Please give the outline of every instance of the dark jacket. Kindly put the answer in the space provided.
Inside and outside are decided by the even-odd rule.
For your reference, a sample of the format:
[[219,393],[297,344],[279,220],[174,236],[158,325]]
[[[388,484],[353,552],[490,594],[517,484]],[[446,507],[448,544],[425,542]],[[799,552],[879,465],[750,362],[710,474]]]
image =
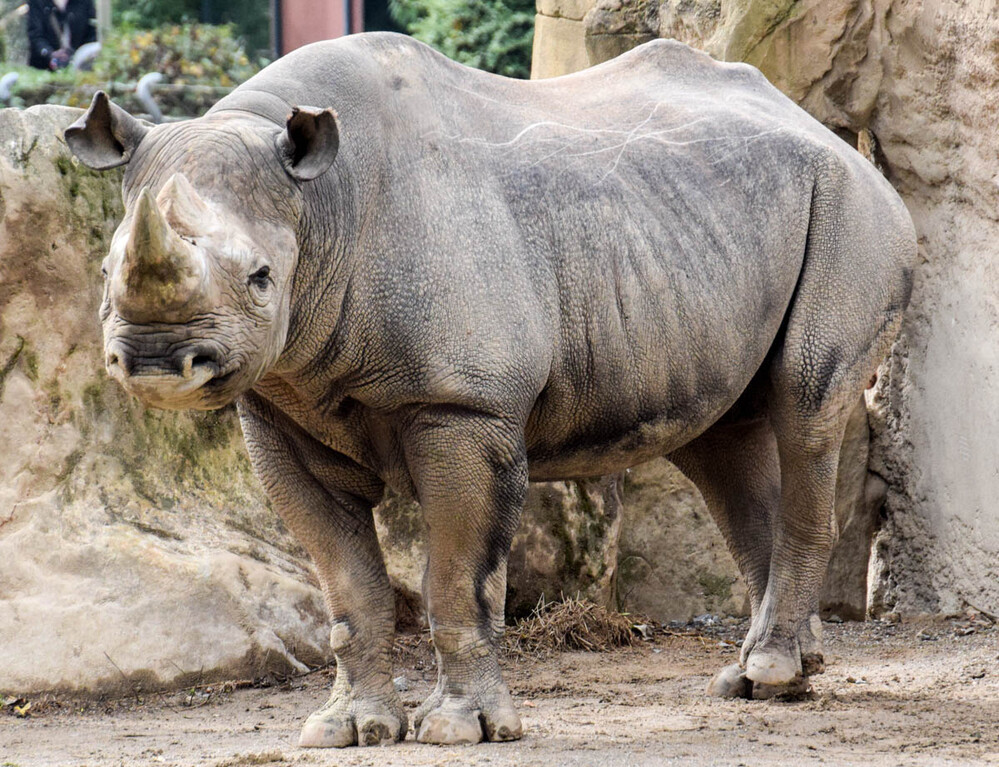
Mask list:
[[29,65],[37,68],[48,69],[52,54],[63,46],[62,35],[66,30],[69,34],[69,50],[74,51],[85,43],[96,41],[95,10],[93,0],[69,0],[64,11],[60,11],[51,0],[29,0],[27,27],[30,48]]

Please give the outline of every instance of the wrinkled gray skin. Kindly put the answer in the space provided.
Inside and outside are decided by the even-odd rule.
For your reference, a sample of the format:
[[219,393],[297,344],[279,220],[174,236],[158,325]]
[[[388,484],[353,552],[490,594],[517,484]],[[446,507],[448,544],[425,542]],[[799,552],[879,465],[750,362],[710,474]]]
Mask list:
[[708,691],[729,696],[799,684],[823,665],[815,602],[836,530],[832,514],[837,460],[848,412],[890,346],[909,296],[916,241],[910,219],[894,191],[868,162],[776,91],[750,66],[718,63],[678,43],[656,41],[583,73],[541,82],[513,81],[469,70],[402,36],[372,33],[306,47],[271,65],[195,121],[149,128],[99,96],[66,138],[79,157],[94,168],[128,163],[123,185],[127,211],[105,266],[108,279],[102,313],[109,370],[127,389],[157,407],[215,408],[236,400],[252,461],[275,506],[315,560],[329,607],[338,672],[331,699],[303,726],[302,746],[343,746],[405,737],[407,717],[391,682],[393,600],[370,512],[386,485],[419,499],[429,528],[425,597],[440,668],[439,685],[415,716],[415,732],[424,743],[517,739],[522,726],[497,664],[496,643],[503,626],[506,557],[529,481],[605,474],[665,454],[699,485],[747,581],[754,614],[739,665],[723,670]]

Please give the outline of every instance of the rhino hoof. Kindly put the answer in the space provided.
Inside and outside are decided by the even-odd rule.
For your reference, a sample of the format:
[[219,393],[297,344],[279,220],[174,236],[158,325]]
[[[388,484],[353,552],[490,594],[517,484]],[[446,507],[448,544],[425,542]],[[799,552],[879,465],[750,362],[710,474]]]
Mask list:
[[517,740],[522,737],[523,729],[520,718],[515,709],[501,707],[492,712],[486,712],[482,718],[486,739],[493,742],[497,742]]
[[483,739],[483,733],[478,711],[445,711],[439,710],[428,713],[423,719],[417,735],[417,740],[422,743],[442,745],[477,744]]
[[814,653],[802,654],[802,672],[805,677],[817,675],[824,673],[825,667],[823,654],[820,652],[812,652]]
[[358,744],[366,746],[376,746],[391,743],[401,739],[401,727],[399,721],[392,716],[372,715],[357,719]]
[[330,720],[310,717],[306,722],[301,732],[298,745],[303,748],[343,748],[357,744],[357,733],[352,718],[347,717]]
[[372,746],[401,740],[404,734],[401,722],[395,716],[375,713],[355,716],[349,713],[331,714],[320,710],[307,719],[299,738],[299,748],[342,748],[355,745]]
[[767,685],[786,685],[801,676],[800,661],[788,653],[757,647],[750,654],[746,663],[746,676],[754,682]]
[[706,690],[707,694],[714,697],[731,698],[744,698],[749,699],[753,697],[753,683],[747,677],[744,671],[739,664],[732,664],[720,670],[709,683]]

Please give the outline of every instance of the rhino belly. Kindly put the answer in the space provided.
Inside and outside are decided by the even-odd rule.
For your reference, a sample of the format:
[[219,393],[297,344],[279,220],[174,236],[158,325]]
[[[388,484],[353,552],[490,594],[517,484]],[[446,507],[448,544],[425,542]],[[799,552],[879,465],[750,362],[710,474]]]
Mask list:
[[775,326],[772,334],[766,333],[752,349],[726,350],[709,359],[697,354],[670,353],[637,368],[622,361],[621,355],[608,354],[602,364],[584,371],[557,372],[537,401],[528,422],[527,441],[531,480],[541,481],[601,475],[616,472],[670,452],[691,441],[729,411],[750,384],[763,361],[777,331]]

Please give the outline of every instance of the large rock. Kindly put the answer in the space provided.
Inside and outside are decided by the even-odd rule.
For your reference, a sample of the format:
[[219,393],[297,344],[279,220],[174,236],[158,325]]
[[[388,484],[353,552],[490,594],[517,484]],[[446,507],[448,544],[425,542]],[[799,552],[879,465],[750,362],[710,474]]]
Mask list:
[[567,18],[560,16],[549,16],[539,12],[536,18],[532,54],[532,79],[537,79],[558,76],[584,68],[589,65],[582,19]]
[[694,485],[668,461],[659,459],[634,468],[627,473],[624,482],[624,516],[621,533],[618,583],[619,605],[626,612],[649,616],[661,621],[686,620],[703,613],[719,613],[729,615],[748,615],[749,609],[746,588],[719,532]]
[[993,265],[999,240],[999,162],[995,137],[999,84],[995,39],[999,38],[999,18],[989,4],[962,4],[936,0],[685,0],[634,1],[602,0],[583,18],[589,65],[629,47],[637,31],[653,30],[704,49],[719,59],[747,61],[759,67],[781,90],[876,161],[905,200],[919,233],[921,262],[916,272],[913,298],[898,341],[869,400],[873,438],[865,439],[856,418],[841,461],[838,513],[842,533],[824,595],[827,608],[854,614],[858,605],[857,573],[870,554],[867,543],[882,518],[869,568],[869,607],[874,611],[953,611],[967,606],[999,615],[999,515],[995,509],[999,486],[995,445],[999,440],[999,302],[999,277]]
[[100,264],[121,211],[119,174],[95,175],[70,160],[60,133],[80,112],[60,107],[0,111],[0,427],[0,692],[55,690],[103,692],[223,677],[249,677],[300,670],[329,659],[326,613],[303,552],[278,523],[252,476],[233,411],[194,415],[145,411],[104,374],[97,309],[101,293]]
[[589,63],[586,47],[584,20],[587,12],[593,7],[595,0],[538,0],[532,56],[531,79],[553,77],[584,69]]
[[877,587],[886,608],[951,612],[967,606],[999,616],[999,464],[999,270],[999,156],[996,133],[999,92],[999,19],[992,4],[958,4],[935,0],[911,5],[895,0],[885,17],[880,57],[882,76],[869,126],[879,145],[879,157],[913,214],[920,237],[922,262],[917,272],[913,300],[890,366],[890,387],[884,391],[871,464],[888,482],[887,522],[878,540],[884,580]]

